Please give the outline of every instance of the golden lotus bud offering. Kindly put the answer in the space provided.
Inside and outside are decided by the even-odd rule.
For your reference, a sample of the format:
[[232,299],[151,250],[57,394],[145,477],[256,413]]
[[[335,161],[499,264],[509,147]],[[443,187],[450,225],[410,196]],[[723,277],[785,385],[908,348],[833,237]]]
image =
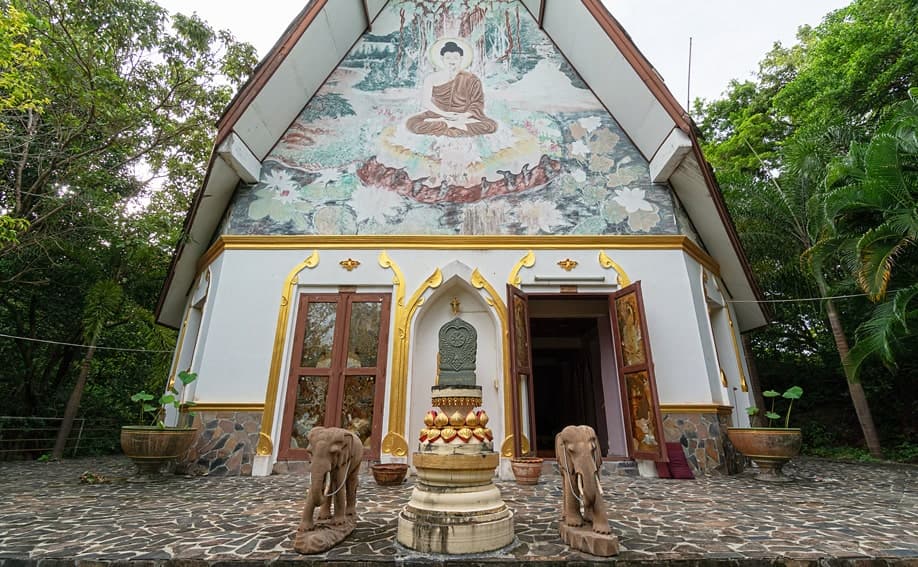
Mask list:
[[434,423],[437,427],[442,428],[449,424],[449,419],[445,412],[438,412],[435,418]]
[[472,428],[476,427],[479,423],[477,414],[473,411],[469,411],[465,419],[465,425]]
[[434,426],[437,413],[434,409],[427,412],[424,418],[424,424],[428,427]]
[[465,419],[462,413],[457,410],[451,415],[449,420],[450,424],[454,427],[460,427],[464,425]]
[[477,416],[479,425],[485,427],[489,421],[489,417],[483,409],[478,411]]

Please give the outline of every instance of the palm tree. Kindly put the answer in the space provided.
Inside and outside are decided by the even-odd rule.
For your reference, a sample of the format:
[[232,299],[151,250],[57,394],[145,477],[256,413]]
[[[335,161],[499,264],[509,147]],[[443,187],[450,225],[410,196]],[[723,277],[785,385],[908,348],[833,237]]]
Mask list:
[[[909,324],[918,316],[918,309],[911,303],[918,293],[918,278],[914,272],[918,266],[915,256],[915,245],[918,238],[918,87],[910,90],[910,99],[891,108],[888,119],[868,143],[852,144],[847,155],[832,163],[827,180],[829,191],[823,200],[829,228],[821,245],[835,250],[846,260],[860,287],[876,305],[872,316],[859,327],[855,344],[845,365],[856,379],[866,359],[877,357],[889,367],[894,367],[896,349],[911,332]],[[899,289],[888,292],[895,271],[902,275]]]
[[[743,191],[744,198],[731,200],[731,210],[738,219],[739,229],[745,244],[749,242],[752,256],[757,249],[770,259],[773,266],[770,277],[783,279],[782,289],[812,289],[823,299],[825,314],[841,362],[849,392],[868,450],[876,457],[882,456],[879,438],[863,387],[846,362],[849,357],[849,344],[839,311],[833,299],[827,275],[826,255],[812,253],[827,230],[828,223],[823,206],[826,166],[840,149],[846,147],[853,134],[848,128],[832,127],[813,135],[800,135],[790,140],[782,147],[780,181],[770,176]],[[799,311],[797,317],[807,318],[813,315]],[[798,262],[787,263],[786,258],[798,258]]]

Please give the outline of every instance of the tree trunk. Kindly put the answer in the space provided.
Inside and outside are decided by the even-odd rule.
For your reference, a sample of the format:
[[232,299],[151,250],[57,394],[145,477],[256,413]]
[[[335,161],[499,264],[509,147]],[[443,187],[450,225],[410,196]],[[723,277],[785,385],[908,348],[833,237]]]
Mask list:
[[80,374],[68,400],[52,454],[52,459],[56,460],[60,460],[63,456],[67,440],[71,432],[74,420],[79,409],[82,395],[87,379],[90,368],[90,364],[96,349],[95,344],[95,340],[93,340],[81,364]]
[[[849,391],[862,432],[871,456],[882,459],[882,450],[870,408],[861,383],[853,379],[846,363],[849,351],[849,345],[842,325],[840,316],[832,300],[827,299],[825,304],[829,322],[837,349],[841,360]],[[823,279],[817,275],[817,283],[822,296],[828,296],[828,289]]]
[[752,348],[751,341],[748,334],[741,334],[741,335],[748,372],[747,380],[749,389],[752,394],[755,405],[759,408],[766,408],[763,396],[755,359]]

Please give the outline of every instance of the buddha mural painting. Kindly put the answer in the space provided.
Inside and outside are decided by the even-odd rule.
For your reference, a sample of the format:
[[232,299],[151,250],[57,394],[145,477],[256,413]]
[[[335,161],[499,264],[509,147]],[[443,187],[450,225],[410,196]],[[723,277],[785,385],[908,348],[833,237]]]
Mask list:
[[441,38],[430,47],[429,56],[432,64],[437,70],[426,77],[422,87],[421,102],[423,112],[407,119],[406,127],[415,134],[454,137],[465,137],[492,134],[497,130],[497,123],[485,115],[482,83],[478,77],[465,70],[472,61],[472,47],[460,38]]

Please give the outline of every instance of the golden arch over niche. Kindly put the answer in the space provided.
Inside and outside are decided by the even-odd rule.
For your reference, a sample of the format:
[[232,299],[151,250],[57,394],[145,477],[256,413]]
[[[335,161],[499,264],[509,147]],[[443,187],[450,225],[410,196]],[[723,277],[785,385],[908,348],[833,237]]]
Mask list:
[[318,250],[314,250],[311,255],[302,262],[296,265],[288,274],[283,285],[278,315],[267,388],[262,419],[262,425],[256,450],[256,454],[260,456],[270,456],[273,452],[273,427],[283,354],[290,311],[291,298],[298,281],[298,275],[305,269],[315,268],[319,262],[319,255]]
[[[438,267],[413,294],[407,304],[404,303],[404,278],[400,269],[388,256],[384,250],[379,259],[380,265],[393,270],[394,274],[393,282],[396,286],[396,341],[393,356],[391,379],[388,430],[381,447],[382,452],[398,456],[406,456],[408,452],[408,445],[404,435],[407,392],[407,366],[410,343],[410,327],[417,310],[425,301],[424,294],[430,289],[434,289],[440,286],[443,280],[442,271]],[[471,275],[470,282],[475,289],[484,290],[486,294],[485,302],[495,310],[501,325],[501,333],[503,337],[505,426],[510,418],[509,405],[509,346],[507,339],[509,331],[506,306],[497,292],[476,267]]]
[[614,269],[617,274],[617,281],[619,288],[627,287],[631,282],[629,277],[620,265],[613,260],[602,250],[600,250],[598,259],[601,266],[606,269]]
[[442,282],[442,273],[439,267],[433,272],[412,295],[406,305],[405,300],[405,279],[400,267],[389,258],[387,251],[382,251],[379,257],[379,266],[393,270],[393,283],[396,287],[395,328],[395,342],[393,351],[390,393],[388,431],[381,444],[381,452],[398,456],[406,456],[408,452],[408,445],[404,435],[407,392],[407,366],[410,341],[410,323],[416,311],[424,302],[424,293],[429,289],[436,289]]

